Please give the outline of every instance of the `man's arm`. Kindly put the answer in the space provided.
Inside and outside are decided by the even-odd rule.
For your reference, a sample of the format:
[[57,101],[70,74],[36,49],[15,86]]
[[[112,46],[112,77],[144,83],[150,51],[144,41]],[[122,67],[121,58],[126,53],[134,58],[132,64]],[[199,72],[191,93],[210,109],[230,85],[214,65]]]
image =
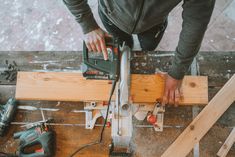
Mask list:
[[188,70],[194,58],[198,52],[200,48],[202,40],[208,24],[210,20],[213,9],[214,8],[215,0],[184,0],[182,17],[183,17],[182,31],[181,31],[179,40],[175,55],[172,62],[172,66],[168,73],[166,77],[165,89],[162,101],[162,105],[169,104],[173,104],[177,106],[179,102],[180,98],[183,93],[180,93],[180,86],[183,78],[185,74]]
[[174,56],[172,64],[173,63],[172,67],[169,71],[168,74],[174,78],[179,80],[182,79],[185,74],[188,70],[194,58],[198,52],[200,48],[202,40],[211,16],[214,6],[215,0],[184,0],[182,17],[183,17],[182,31],[181,31],[179,40],[178,45],[176,49],[175,58]]
[[84,34],[86,34],[100,27],[98,25],[96,22],[89,6],[87,2],[87,0],[63,0],[67,7],[70,11],[75,17],[76,20],[80,25],[82,29]]
[[83,40],[84,40],[89,51],[99,52],[103,52],[104,58],[106,61],[108,57],[107,52],[107,51],[104,38],[105,38],[105,33],[98,25],[95,20],[91,10],[87,2],[87,0],[63,0],[66,5],[70,11],[75,17],[76,20],[80,25],[83,31],[84,35]]

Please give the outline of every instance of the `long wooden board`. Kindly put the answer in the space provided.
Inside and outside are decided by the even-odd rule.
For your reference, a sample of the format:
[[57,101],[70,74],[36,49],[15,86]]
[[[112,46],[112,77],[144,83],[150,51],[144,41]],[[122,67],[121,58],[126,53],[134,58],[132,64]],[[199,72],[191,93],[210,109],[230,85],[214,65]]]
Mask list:
[[96,101],[108,100],[109,95],[111,86],[111,82],[104,80],[86,80],[80,73],[54,72],[19,72],[17,76],[16,93],[16,99],[23,100],[44,100],[67,101],[87,101],[98,100]]
[[[80,73],[64,72],[18,72],[17,80],[16,93],[16,99],[21,100],[37,100],[72,101],[107,101],[108,99],[111,87],[111,82],[107,80],[86,80]],[[130,95],[132,102],[137,103],[153,103],[160,99],[162,96],[164,88],[164,78],[159,75],[148,75],[132,74],[131,77],[131,88],[130,86],[131,93]],[[199,104],[203,105],[208,103],[208,86],[207,77],[203,76],[185,76],[183,81],[181,90],[184,94],[184,96],[180,102],[180,104]]]
[[222,146],[219,150],[217,154],[217,157],[226,157],[229,151],[233,145],[235,141],[235,126],[233,129],[226,140]]
[[235,75],[233,75],[233,76],[223,87],[213,98],[209,103],[199,114],[192,122],[178,137],[173,143],[164,153],[161,157],[186,157],[187,154],[191,151],[195,144],[201,140],[201,139],[209,130],[220,117],[229,107],[235,100]]

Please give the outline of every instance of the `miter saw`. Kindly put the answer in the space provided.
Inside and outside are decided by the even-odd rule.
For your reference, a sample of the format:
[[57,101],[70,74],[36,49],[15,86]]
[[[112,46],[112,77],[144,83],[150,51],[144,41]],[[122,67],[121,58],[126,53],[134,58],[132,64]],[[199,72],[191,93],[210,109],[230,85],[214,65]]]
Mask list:
[[132,104],[129,99],[130,95],[130,61],[131,49],[123,43],[120,43],[118,39],[110,38],[105,40],[108,50],[109,56],[107,61],[104,60],[102,54],[94,54],[88,51],[88,50],[84,42],[83,51],[83,64],[82,68],[83,72],[83,76],[89,79],[104,79],[113,80],[117,85],[115,91],[116,97],[115,95],[116,100],[108,102],[108,104],[103,102],[85,102],[86,122],[86,129],[93,129],[96,121],[99,117],[105,117],[105,123],[111,124],[112,136],[112,143],[110,146],[110,156],[130,156],[131,152],[130,147],[130,142],[132,135],[133,128],[132,119],[133,115],[139,120],[144,120],[147,116],[147,119],[156,131],[162,131],[163,127],[163,120],[164,110],[158,102],[156,105]]

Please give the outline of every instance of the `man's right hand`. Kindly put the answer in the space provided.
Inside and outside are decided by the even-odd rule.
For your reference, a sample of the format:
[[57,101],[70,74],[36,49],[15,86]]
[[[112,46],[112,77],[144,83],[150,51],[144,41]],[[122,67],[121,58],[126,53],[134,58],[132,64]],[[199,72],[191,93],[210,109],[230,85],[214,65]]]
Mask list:
[[108,54],[105,42],[105,38],[106,34],[102,29],[98,28],[98,29],[92,31],[84,35],[84,40],[89,51],[98,52],[102,52],[104,57],[104,60],[107,60],[108,58]]

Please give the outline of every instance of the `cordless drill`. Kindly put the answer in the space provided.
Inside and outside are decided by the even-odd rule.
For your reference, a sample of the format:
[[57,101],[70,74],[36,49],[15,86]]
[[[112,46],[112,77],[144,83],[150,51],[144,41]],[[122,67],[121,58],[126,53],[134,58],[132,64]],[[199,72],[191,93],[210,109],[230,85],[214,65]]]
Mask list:
[[39,125],[28,129],[24,131],[18,132],[14,134],[14,139],[18,139],[18,137],[20,141],[20,145],[19,145],[17,154],[21,157],[53,157],[55,152],[55,136],[54,132],[50,131],[47,126],[43,123]]
[[3,136],[5,133],[13,118],[16,110],[17,108],[16,100],[14,98],[10,98],[5,105],[0,105],[0,136]]

